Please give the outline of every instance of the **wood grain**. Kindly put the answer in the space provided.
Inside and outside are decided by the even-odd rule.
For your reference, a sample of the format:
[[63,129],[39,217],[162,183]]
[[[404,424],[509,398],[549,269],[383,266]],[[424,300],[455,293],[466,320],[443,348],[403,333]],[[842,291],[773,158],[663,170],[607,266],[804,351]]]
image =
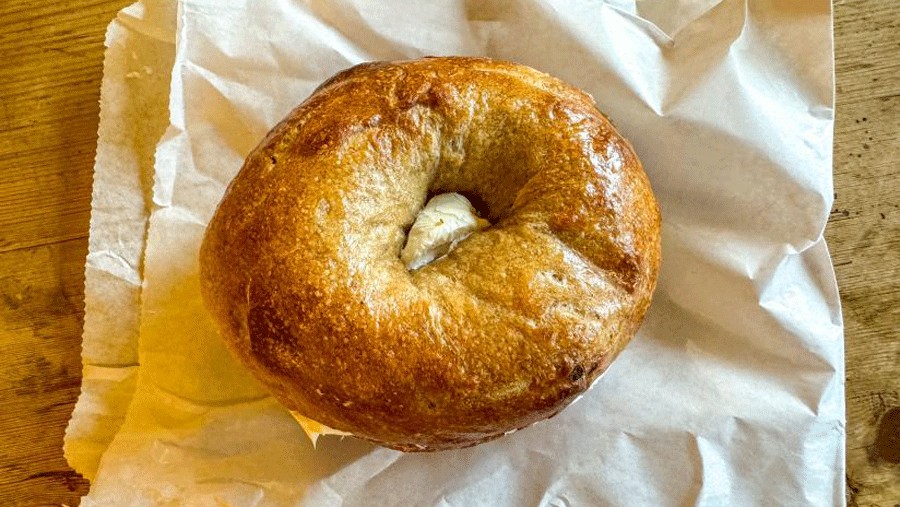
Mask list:
[[[900,466],[897,453],[900,427],[891,424],[890,408],[900,409],[900,231],[900,1],[842,0],[835,4],[836,86],[837,95],[834,156],[836,200],[826,233],[840,287],[845,325],[847,427],[848,505],[893,507],[900,504]],[[893,440],[879,437],[879,433],[893,434]]]
[[125,1],[61,2],[28,1],[0,2],[0,172],[0,358],[0,496],[1,505],[76,505],[89,484],[66,465],[61,448],[64,429],[79,391],[83,272],[89,216],[92,173],[99,111],[98,106],[105,28],[117,10],[130,2]]
[[[61,449],[63,432],[79,389],[83,270],[89,214],[91,174],[96,138],[105,26],[129,0],[62,1],[22,0],[0,3],[0,189],[0,391],[0,502],[4,505],[76,505],[89,484],[66,466]],[[840,284],[846,326],[848,438],[848,500],[851,505],[893,506],[900,503],[900,465],[896,464],[899,414],[890,409],[900,407],[900,339],[900,47],[900,3],[893,0],[836,0],[835,5],[837,112],[835,131],[835,183],[837,199],[826,232]]]

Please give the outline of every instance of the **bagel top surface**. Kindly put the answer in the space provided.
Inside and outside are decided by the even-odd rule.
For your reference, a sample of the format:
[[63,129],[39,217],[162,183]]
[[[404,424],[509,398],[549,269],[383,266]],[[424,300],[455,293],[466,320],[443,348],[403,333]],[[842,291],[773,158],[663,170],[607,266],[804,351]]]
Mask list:
[[[388,447],[408,451],[448,449],[476,444],[556,414],[590,386],[634,335],[651,300],[660,258],[660,215],[651,187],[631,146],[595,107],[592,97],[553,77],[522,65],[482,58],[442,57],[357,65],[330,78],[267,135],[234,178],[209,225],[200,253],[202,294],[229,347],[287,408],[334,428]],[[407,232],[429,197],[449,191],[465,195],[490,225],[461,240],[448,254],[410,272],[400,258]]]

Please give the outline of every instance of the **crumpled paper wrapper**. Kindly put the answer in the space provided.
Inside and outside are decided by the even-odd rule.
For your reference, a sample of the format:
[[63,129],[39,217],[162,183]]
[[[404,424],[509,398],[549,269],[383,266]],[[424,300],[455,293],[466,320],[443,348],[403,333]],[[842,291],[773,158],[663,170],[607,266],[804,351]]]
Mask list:
[[[127,415],[104,455],[84,505],[295,505],[826,505],[843,503],[844,434],[842,325],[836,286],[822,232],[832,202],[831,147],[833,120],[833,76],[830,4],[827,0],[529,1],[366,2],[361,0],[274,2],[186,0],[177,5],[177,47],[171,82],[168,131],[157,148],[150,223],[144,264],[137,382]],[[431,454],[401,454],[352,439],[323,438],[315,451],[291,417],[227,354],[198,298],[197,253],[204,228],[231,177],[260,138],[328,76],[357,62],[446,54],[481,55],[518,61],[562,78],[590,92],[638,150],[660,202],[664,218],[662,270],[654,303],[640,332],[606,374],[582,399],[552,419],[475,448]]]
[[146,229],[151,207],[155,146],[168,125],[168,96],[174,59],[175,5],[169,2],[151,0],[122,10],[107,29],[98,144],[95,165],[89,247],[85,271],[85,311],[82,356],[83,364],[81,393],[66,431],[64,453],[71,466],[88,478],[93,478],[101,456],[120,427],[132,397],[137,376],[141,293]]

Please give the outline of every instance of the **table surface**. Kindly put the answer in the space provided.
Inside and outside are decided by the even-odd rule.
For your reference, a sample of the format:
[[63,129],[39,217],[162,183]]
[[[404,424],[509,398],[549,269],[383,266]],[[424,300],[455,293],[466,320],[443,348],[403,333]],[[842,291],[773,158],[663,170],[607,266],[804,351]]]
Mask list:
[[[0,188],[0,368],[0,499],[16,505],[76,505],[89,483],[68,467],[61,451],[64,430],[80,388],[80,340],[83,312],[83,269],[86,252],[105,26],[130,0],[59,1],[23,0],[0,4]],[[894,506],[900,503],[900,345],[900,107],[900,3],[895,0],[835,0],[835,23],[837,110],[834,145],[835,203],[826,231],[840,287],[846,330],[848,504]]]

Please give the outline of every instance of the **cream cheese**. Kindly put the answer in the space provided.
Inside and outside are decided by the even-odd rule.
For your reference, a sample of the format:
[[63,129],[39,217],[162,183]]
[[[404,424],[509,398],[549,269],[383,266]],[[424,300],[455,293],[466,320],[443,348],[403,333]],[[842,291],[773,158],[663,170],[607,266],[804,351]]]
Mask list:
[[480,230],[488,226],[489,222],[477,216],[474,208],[467,198],[457,193],[444,193],[433,197],[419,213],[409,232],[406,243],[399,257],[410,271],[418,269],[447,254],[461,241],[473,232]]

